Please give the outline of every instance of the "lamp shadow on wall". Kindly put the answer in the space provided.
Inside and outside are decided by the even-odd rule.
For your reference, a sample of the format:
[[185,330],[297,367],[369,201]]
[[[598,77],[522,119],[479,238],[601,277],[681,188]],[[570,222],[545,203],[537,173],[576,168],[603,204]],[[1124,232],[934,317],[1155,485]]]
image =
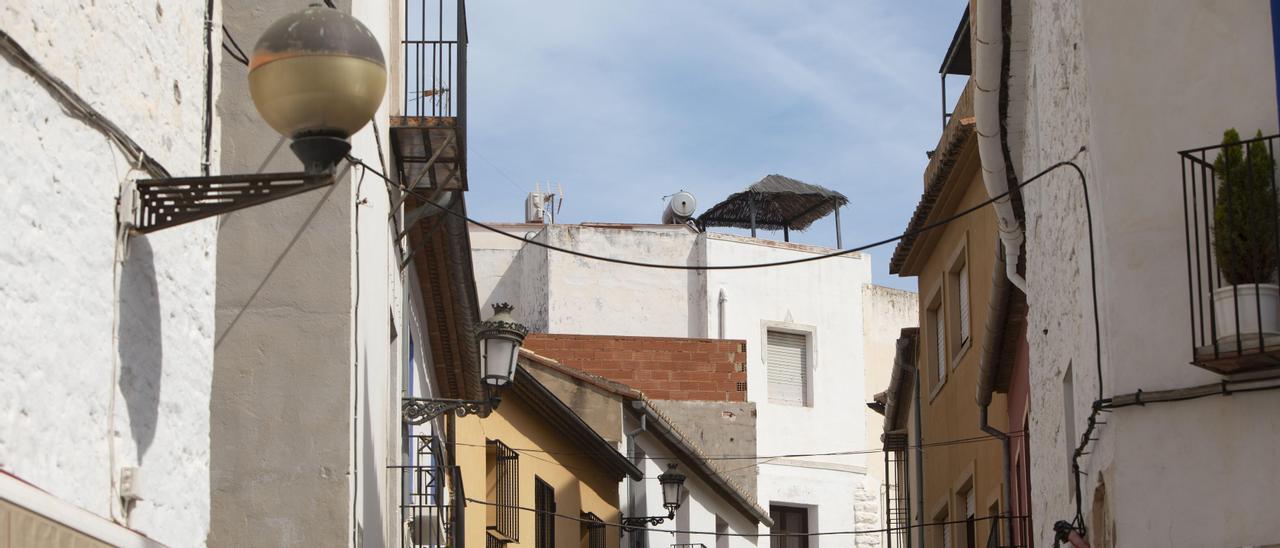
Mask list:
[[162,325],[153,253],[147,237],[134,237],[129,244],[129,254],[121,272],[119,333],[118,350],[122,365],[118,384],[126,402],[131,433],[137,449],[137,458],[140,463],[154,440],[156,432],[162,377],[163,353]]

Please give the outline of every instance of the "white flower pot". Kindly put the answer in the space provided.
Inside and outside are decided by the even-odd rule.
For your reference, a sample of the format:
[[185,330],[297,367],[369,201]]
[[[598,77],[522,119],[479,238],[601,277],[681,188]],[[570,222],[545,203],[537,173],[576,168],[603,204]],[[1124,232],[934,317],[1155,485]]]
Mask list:
[[[1280,311],[1280,287],[1275,284],[1248,284],[1236,286],[1226,286],[1214,290],[1213,301],[1217,330],[1217,339],[1220,344],[1230,344],[1234,348],[1237,334],[1241,337],[1245,347],[1257,345],[1259,332],[1267,338],[1268,345],[1272,344],[1271,338],[1275,336],[1274,343],[1280,343],[1280,323],[1277,316]],[[1261,314],[1261,326],[1259,326],[1259,305]],[[1237,327],[1237,316],[1240,322]]]

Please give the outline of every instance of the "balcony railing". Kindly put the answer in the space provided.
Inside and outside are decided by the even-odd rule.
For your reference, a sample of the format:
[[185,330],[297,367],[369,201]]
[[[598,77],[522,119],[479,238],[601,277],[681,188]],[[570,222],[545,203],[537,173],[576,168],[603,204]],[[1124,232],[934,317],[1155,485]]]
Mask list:
[[445,465],[443,453],[436,437],[429,435],[409,436],[406,441],[412,444],[410,464],[394,467],[400,469],[402,493],[400,511],[403,527],[401,546],[429,548],[453,546],[453,536],[458,529],[452,519],[456,501],[460,496],[461,483],[455,467]]
[[403,100],[401,115],[408,117],[465,117],[467,39],[465,5],[464,0],[435,0],[404,0],[404,25],[401,43],[401,55]]
[[1184,213],[1193,363],[1224,375],[1280,366],[1280,329],[1276,328],[1280,302],[1277,296],[1277,261],[1280,257],[1280,222],[1276,222],[1278,213],[1275,151],[1280,134],[1181,151]]

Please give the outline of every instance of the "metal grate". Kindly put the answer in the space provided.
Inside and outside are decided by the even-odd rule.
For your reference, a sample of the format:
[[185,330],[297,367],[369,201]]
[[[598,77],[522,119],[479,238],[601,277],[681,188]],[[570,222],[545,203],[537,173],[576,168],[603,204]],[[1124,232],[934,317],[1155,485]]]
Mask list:
[[605,535],[606,527],[600,518],[592,512],[585,512],[581,514],[581,535],[587,548],[605,548]]
[[555,548],[555,537],[556,505],[554,488],[540,478],[535,477],[535,548]]
[[465,4],[463,0],[435,0],[406,0],[404,6],[404,24],[401,48],[403,102],[401,115],[420,117],[461,117],[465,111],[467,34]]
[[488,440],[488,451],[492,452],[493,466],[491,471],[495,476],[494,522],[488,524],[487,529],[506,540],[519,541],[519,460],[516,452],[498,440]]
[[392,467],[400,469],[402,490],[400,513],[404,528],[401,545],[407,547],[442,547],[452,545],[452,535],[456,529],[451,519],[453,515],[453,498],[447,484],[455,475],[456,468],[444,465],[445,460],[437,439],[431,435],[407,436],[406,441],[414,447],[409,465]]

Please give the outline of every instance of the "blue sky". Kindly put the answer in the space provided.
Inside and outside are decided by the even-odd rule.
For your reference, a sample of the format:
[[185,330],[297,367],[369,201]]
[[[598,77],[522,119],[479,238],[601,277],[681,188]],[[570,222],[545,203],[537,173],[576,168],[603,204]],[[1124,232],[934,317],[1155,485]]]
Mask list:
[[[774,172],[841,191],[852,203],[841,213],[846,247],[900,233],[919,198],[926,151],[935,146],[940,131],[938,66],[965,5],[963,1],[877,1],[607,0],[581,1],[480,0],[468,3],[469,48],[469,213],[478,220],[520,221],[524,196],[537,182],[559,184],[565,192],[559,222],[657,222],[664,205],[662,197],[683,189],[695,193],[700,211],[767,175]],[[914,290],[916,281],[887,274],[888,246],[872,250],[875,282]],[[828,217],[792,240],[834,246],[834,222]]]

